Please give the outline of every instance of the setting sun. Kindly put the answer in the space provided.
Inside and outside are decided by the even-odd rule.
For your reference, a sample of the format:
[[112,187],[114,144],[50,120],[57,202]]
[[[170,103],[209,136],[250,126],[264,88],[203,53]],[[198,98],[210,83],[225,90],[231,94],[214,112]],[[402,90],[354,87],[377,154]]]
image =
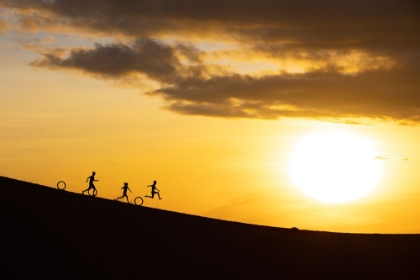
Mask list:
[[371,192],[378,184],[382,174],[382,167],[380,162],[375,158],[378,154],[371,140],[353,134],[341,132],[330,132],[307,136],[297,143],[291,154],[289,162],[289,173],[293,184],[309,196],[326,203],[342,203],[352,201],[360,198]]

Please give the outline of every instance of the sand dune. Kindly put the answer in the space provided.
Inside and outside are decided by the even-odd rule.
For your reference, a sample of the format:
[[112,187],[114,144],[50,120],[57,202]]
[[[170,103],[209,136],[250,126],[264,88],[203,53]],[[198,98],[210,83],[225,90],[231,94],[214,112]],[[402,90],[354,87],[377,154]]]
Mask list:
[[2,224],[2,268],[0,272],[4,279],[22,278],[89,279],[304,279],[420,279],[420,235],[356,234],[321,232],[259,226],[219,220],[138,206],[99,198],[95,198],[0,176],[0,188]]

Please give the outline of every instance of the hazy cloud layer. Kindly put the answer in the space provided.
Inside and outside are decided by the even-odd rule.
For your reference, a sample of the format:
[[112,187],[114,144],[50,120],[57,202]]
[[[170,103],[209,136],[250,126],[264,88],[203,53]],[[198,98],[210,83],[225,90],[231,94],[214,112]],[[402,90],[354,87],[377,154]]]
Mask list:
[[[403,122],[420,122],[420,11],[420,3],[416,1],[333,1],[329,0],[315,1],[228,1],[214,0],[210,1],[166,0],[130,1],[114,0],[0,0],[0,6],[14,10],[20,17],[21,28],[28,30],[61,30],[65,32],[80,32],[105,35],[129,39],[132,43],[97,44],[92,48],[72,48],[68,56],[57,55],[54,51],[43,53],[43,57],[31,64],[35,66],[59,69],[73,69],[102,78],[123,79],[128,76],[139,77],[144,76],[156,82],[161,86],[148,94],[162,96],[169,102],[167,108],[180,113],[227,117],[274,118],[283,117],[332,118],[336,119],[358,117],[392,119]],[[257,55],[280,63],[285,58],[305,61],[305,68],[298,73],[281,71],[263,75],[241,74],[211,65],[205,60],[207,53],[194,46],[196,40],[217,40],[236,43],[239,51],[248,53],[250,57]],[[178,38],[182,43],[169,44],[164,38]],[[360,58],[349,63],[349,56]]]
[[8,31],[8,30],[10,26],[11,25],[7,22],[9,21],[3,20],[5,19],[0,19],[0,33],[2,33]]

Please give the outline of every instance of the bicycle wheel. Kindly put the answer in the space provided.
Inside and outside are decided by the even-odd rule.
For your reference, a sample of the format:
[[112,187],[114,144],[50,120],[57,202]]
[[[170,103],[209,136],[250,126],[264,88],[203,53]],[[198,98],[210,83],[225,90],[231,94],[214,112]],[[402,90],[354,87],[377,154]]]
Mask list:
[[88,190],[88,194],[91,196],[96,197],[97,193],[97,189],[96,188],[92,188]]
[[66,187],[66,183],[63,181],[59,181],[57,184],[57,188],[61,190],[64,190]]
[[134,204],[137,205],[141,206],[143,203],[143,198],[139,196],[140,197],[136,197],[134,200]]

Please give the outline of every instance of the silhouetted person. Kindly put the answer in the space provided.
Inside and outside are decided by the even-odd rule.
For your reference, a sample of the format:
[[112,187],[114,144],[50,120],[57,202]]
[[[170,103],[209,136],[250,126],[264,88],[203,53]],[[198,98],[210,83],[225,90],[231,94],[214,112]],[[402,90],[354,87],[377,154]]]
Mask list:
[[88,182],[89,179],[89,185],[88,189],[87,189],[83,191],[82,192],[83,195],[85,191],[86,193],[86,191],[89,192],[89,190],[93,188],[95,192],[96,188],[93,183],[95,181],[99,181],[94,179],[96,178],[94,178],[96,174],[95,172],[92,172],[92,175],[87,178],[86,182]]
[[120,197],[119,197],[115,199],[120,199],[124,197],[126,197],[128,203],[129,201],[127,193],[127,191],[128,189],[131,193],[131,191],[128,186],[128,183],[124,183],[124,186],[120,189],[123,189],[123,195]]
[[157,194],[159,198],[160,199],[161,199],[159,191],[156,186],[156,180],[154,180],[153,184],[146,187],[151,187],[151,196],[146,195],[145,197],[154,198],[154,195]]

